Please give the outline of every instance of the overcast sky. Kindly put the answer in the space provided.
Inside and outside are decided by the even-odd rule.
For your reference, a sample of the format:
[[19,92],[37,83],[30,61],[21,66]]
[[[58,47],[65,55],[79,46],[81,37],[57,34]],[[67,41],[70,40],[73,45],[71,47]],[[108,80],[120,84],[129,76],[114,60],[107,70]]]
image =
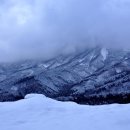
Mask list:
[[92,45],[96,45],[96,44],[105,46],[124,47],[129,48],[130,46],[130,0],[0,0],[0,61],[5,61],[24,58],[50,58],[57,54],[64,53],[68,53],[77,51],[77,48],[83,48]]

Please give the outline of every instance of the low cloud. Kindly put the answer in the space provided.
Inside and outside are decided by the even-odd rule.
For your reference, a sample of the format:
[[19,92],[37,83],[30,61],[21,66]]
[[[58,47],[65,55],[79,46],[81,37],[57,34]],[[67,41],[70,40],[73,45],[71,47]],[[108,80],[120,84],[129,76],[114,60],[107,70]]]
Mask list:
[[130,1],[128,0],[74,0],[28,0],[1,0],[0,3],[0,61],[17,60],[27,58],[38,58],[47,59],[59,54],[64,53],[70,53],[89,46],[101,45],[111,47],[119,47],[130,48],[130,35]]

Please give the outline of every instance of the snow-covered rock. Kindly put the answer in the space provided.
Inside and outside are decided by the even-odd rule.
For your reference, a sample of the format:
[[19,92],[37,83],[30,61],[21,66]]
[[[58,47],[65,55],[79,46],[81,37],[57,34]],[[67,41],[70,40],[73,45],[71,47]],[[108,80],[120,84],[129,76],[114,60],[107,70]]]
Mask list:
[[107,60],[106,59],[108,55],[108,52],[106,48],[102,48],[101,51],[102,57],[103,55],[103,60]]

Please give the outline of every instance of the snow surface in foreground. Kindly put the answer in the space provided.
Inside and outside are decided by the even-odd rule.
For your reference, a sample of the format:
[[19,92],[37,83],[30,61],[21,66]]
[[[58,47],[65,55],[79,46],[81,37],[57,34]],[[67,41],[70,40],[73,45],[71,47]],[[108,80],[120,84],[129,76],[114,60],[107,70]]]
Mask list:
[[67,103],[60,102],[47,98],[42,95],[35,95],[31,94],[33,95],[28,95],[24,100],[16,101],[18,102],[6,103],[0,103],[0,130],[130,130],[130,104],[128,105],[117,105],[95,106],[84,106],[78,105],[74,103],[69,102]]

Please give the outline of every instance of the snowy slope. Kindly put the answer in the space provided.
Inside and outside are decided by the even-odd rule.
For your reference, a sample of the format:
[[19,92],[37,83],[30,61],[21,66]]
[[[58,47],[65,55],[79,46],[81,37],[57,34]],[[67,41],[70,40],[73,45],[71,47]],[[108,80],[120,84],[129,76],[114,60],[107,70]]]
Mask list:
[[113,104],[115,105],[93,106],[84,106],[78,105],[74,103],[69,102],[67,103],[60,102],[47,98],[42,95],[35,95],[31,94],[33,95],[27,95],[25,99],[16,102],[8,103],[10,102],[0,103],[0,130],[130,130],[130,104],[126,105],[121,105]]
[[54,99],[62,101],[73,101],[80,104],[91,104],[95,105],[117,103],[130,103],[130,51],[118,50],[108,48],[100,47],[95,47],[91,48],[87,48],[86,50],[68,55],[60,55],[56,57],[46,61],[38,60],[29,60],[6,64],[0,64],[0,102],[9,101],[15,101],[21,99],[23,99],[25,95],[32,93],[42,94]]

